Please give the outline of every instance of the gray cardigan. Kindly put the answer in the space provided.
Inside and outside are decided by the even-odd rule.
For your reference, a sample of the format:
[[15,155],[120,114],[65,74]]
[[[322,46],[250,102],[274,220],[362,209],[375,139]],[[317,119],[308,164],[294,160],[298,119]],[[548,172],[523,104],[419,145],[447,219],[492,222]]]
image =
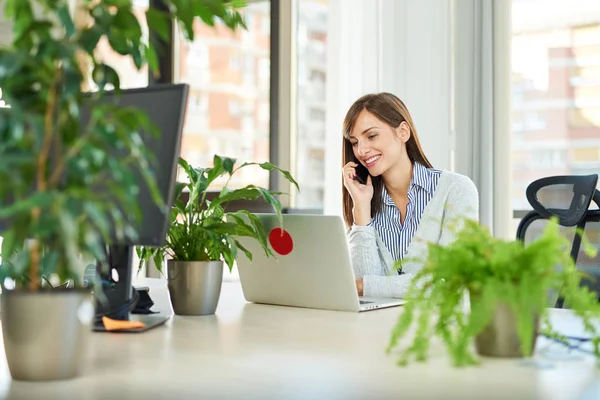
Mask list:
[[422,267],[422,262],[410,261],[416,258],[423,259],[426,255],[427,243],[432,242],[442,244],[447,244],[453,242],[457,229],[448,229],[448,222],[461,218],[478,220],[479,208],[478,192],[473,182],[466,176],[444,170],[441,175],[434,195],[424,210],[419,226],[408,248],[404,258],[407,262],[402,265],[404,274],[399,275],[394,268],[394,260],[373,226],[353,226],[348,237],[353,267],[356,279],[363,278],[364,296],[401,298],[406,292],[412,278]]

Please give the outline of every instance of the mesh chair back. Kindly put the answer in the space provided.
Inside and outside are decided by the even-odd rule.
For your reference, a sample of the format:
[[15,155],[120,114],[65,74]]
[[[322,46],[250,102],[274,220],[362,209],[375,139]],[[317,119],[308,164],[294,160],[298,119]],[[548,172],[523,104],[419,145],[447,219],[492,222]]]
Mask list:
[[565,226],[576,226],[583,218],[589,209],[596,193],[596,187],[598,183],[598,174],[593,175],[579,176],[556,176],[544,178],[535,181],[529,185],[526,191],[527,198],[534,210],[538,212],[542,217],[547,218],[554,216],[558,217],[560,225]]
[[[591,259],[585,255],[581,246],[581,238],[574,234],[573,226],[583,230],[588,241],[600,250],[600,191],[596,189],[598,182],[598,174],[584,176],[558,176],[543,178],[532,183],[528,187],[526,192],[528,200],[533,208],[521,221],[517,230],[517,238],[526,244],[531,242],[541,235],[545,225],[550,217],[557,217],[563,233],[571,244],[570,254],[578,269],[588,276],[582,280],[582,285],[599,294],[600,301],[600,256]],[[563,301],[554,293],[551,297],[551,303],[558,307],[562,307]]]

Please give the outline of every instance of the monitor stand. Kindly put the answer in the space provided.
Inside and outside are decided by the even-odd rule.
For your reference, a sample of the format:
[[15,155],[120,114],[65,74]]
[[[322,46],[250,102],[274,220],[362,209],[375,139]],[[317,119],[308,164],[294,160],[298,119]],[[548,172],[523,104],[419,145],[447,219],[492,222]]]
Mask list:
[[[132,285],[133,246],[110,245],[108,249],[108,268],[103,268],[101,264],[97,263],[96,270],[102,285],[103,298],[95,297],[96,316],[94,320],[93,331],[100,332],[124,332],[135,333],[144,332],[150,329],[163,324],[169,320],[170,316],[158,315],[131,314],[137,300],[134,295],[134,289]],[[142,328],[115,330],[107,331],[101,320],[102,315],[116,320],[131,321],[140,321],[146,326]]]

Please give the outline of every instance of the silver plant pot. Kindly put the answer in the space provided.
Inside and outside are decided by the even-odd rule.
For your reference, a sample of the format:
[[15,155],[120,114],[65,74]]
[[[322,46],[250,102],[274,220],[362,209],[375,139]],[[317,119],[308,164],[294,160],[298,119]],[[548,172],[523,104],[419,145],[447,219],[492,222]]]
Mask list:
[[200,261],[179,261],[167,260],[167,277],[169,293],[174,312],[176,315],[210,315],[215,313],[219,300],[221,291],[223,274],[223,261],[217,261],[204,262]]
[[[502,303],[497,305],[492,319],[489,325],[479,334],[475,338],[475,345],[477,353],[482,356],[505,358],[519,358],[531,356],[522,353],[521,348],[521,342],[518,335],[517,326],[517,319],[514,313],[508,305]],[[532,352],[535,348],[539,327],[539,319],[532,314],[534,326],[534,332],[532,338]]]
[[25,290],[10,290],[2,292],[1,311],[1,324],[6,357],[12,378],[16,380],[33,381],[41,381],[71,379],[81,375],[87,356],[89,337],[91,333],[91,325],[94,315],[94,308],[90,290],[76,289],[43,289],[36,292]]

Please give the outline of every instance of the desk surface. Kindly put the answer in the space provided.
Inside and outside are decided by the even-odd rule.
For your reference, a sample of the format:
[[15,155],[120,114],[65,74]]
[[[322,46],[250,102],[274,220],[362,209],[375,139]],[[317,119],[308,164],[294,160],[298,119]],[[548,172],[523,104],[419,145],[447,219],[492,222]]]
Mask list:
[[[566,354],[559,345],[540,344],[540,353],[534,361],[484,359],[481,366],[462,369],[452,368],[442,346],[434,343],[428,363],[401,368],[395,365],[395,357],[386,355],[384,350],[401,307],[360,313],[335,312],[249,304],[244,299],[238,282],[225,282],[217,315],[200,317],[175,316],[165,325],[140,334],[93,333],[89,363],[83,376],[74,380],[45,383],[11,381],[2,346],[0,360],[0,399],[68,398],[87,399],[137,398],[146,400],[195,398],[326,399],[402,398],[407,399],[568,399],[585,400],[600,399],[600,370],[591,358],[578,353]],[[165,282],[160,280],[140,282],[151,287],[150,295],[157,304],[154,309],[171,312]],[[553,318],[557,324],[569,324],[570,312],[554,309]]]

